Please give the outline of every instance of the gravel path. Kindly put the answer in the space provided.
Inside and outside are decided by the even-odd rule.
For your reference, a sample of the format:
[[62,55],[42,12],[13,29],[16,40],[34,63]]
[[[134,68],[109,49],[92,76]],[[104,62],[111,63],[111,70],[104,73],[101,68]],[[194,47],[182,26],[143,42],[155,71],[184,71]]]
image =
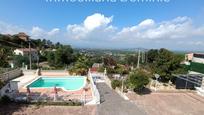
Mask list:
[[101,97],[101,104],[97,106],[97,115],[145,115],[145,113],[139,109],[136,105],[126,100],[125,100],[121,97],[114,91],[108,87],[105,83],[98,83],[97,86],[98,89]]

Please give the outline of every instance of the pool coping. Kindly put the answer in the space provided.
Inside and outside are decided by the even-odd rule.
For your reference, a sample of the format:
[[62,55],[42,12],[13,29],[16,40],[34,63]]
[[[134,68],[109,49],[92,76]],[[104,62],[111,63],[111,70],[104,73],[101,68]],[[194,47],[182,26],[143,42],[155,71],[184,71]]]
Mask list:
[[[86,77],[84,76],[68,76],[64,77],[65,76],[61,77],[58,77],[59,80],[59,78],[63,78],[63,79],[68,77],[68,78],[72,77],[70,78],[80,77],[84,77],[84,84],[79,88],[75,90],[68,90],[63,87],[57,87],[55,88],[59,88],[65,91],[78,91],[82,89],[84,86],[85,88],[86,82]],[[52,77],[46,76],[39,76],[37,77],[28,83],[22,88],[25,88],[26,90],[27,86],[28,86],[37,80],[41,78],[51,78],[56,79],[57,77],[50,76]],[[30,87],[28,88],[33,89],[52,89],[55,87],[42,87],[38,88],[34,87],[36,88]]]

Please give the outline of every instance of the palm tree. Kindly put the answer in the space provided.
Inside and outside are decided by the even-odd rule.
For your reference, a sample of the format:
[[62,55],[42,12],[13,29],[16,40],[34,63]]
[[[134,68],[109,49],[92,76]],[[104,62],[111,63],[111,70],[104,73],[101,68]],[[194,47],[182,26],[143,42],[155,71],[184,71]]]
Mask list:
[[70,71],[73,73],[79,74],[82,75],[86,75],[88,71],[90,65],[90,61],[88,57],[83,55],[81,56],[79,56],[78,60],[76,62],[73,67],[73,69],[72,67]]

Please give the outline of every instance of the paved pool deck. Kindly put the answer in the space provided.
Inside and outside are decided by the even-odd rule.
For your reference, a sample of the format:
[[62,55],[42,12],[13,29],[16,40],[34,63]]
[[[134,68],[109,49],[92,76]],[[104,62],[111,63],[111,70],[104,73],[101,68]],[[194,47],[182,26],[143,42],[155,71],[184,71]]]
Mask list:
[[97,110],[96,115],[145,115],[145,113],[134,104],[127,100],[125,100],[120,96],[105,83],[97,83],[97,87],[99,91],[101,98],[101,104],[97,106]]
[[[17,96],[15,97],[27,95],[27,91],[26,86],[34,80],[40,77],[35,74],[35,71],[23,71],[24,75],[17,78],[11,81],[18,81],[18,91],[15,95]],[[84,96],[84,90],[83,88],[79,90],[73,91],[65,91],[60,88],[57,88],[58,94],[59,97],[63,97],[63,99],[68,100],[72,99],[76,99],[81,100]],[[55,92],[54,93],[54,88],[30,88],[31,93],[31,97],[36,98],[41,96],[44,97],[54,98]],[[61,71],[44,71],[46,72],[42,72],[42,76],[53,77],[69,77],[69,73],[68,75],[67,72]],[[89,101],[93,98],[92,94],[91,85],[89,85],[89,87],[86,91],[86,100]]]

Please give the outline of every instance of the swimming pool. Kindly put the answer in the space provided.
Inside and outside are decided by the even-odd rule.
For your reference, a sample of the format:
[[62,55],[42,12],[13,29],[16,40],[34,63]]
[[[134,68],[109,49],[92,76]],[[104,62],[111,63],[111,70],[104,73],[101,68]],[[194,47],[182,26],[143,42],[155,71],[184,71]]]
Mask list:
[[62,88],[64,90],[69,90],[67,91],[74,90],[79,90],[85,86],[86,78],[82,76],[78,77],[73,76],[75,77],[47,77],[41,76],[41,77],[35,80],[30,84],[28,86],[31,88],[54,88],[56,86],[58,88]]

